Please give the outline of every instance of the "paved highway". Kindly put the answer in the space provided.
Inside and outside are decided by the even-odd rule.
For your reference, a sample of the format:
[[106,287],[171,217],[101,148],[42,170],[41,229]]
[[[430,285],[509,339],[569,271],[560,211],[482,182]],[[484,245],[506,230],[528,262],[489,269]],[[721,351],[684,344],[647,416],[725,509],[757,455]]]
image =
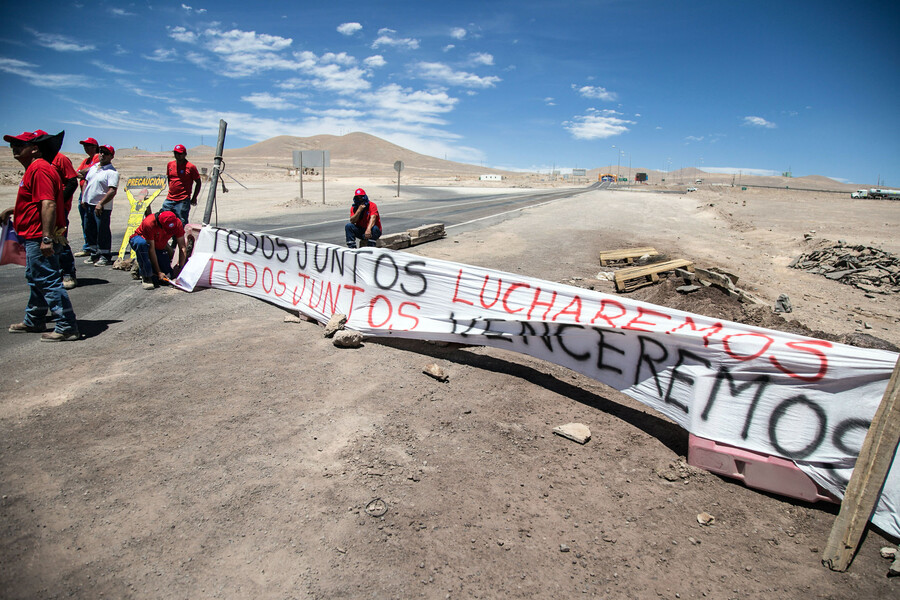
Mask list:
[[[562,190],[529,190],[511,194],[444,195],[437,189],[433,198],[379,203],[384,230],[390,233],[432,223],[444,223],[449,235],[465,231],[480,229],[501,222],[522,210],[582,194],[588,191],[608,187],[609,183],[597,184],[588,187]],[[76,258],[78,287],[70,293],[82,333],[87,337],[99,335],[112,324],[126,318],[129,310],[145,305],[171,301],[171,295],[146,292],[132,280],[129,273],[108,268],[84,265],[82,258]],[[275,235],[283,237],[344,245],[343,225],[348,220],[349,203],[339,208],[317,209],[299,217],[295,223],[285,223],[284,217],[250,220],[232,220],[223,215],[217,226]],[[5,329],[10,323],[21,322],[29,291],[24,278],[24,267],[5,265],[0,268],[0,325]],[[0,363],[5,353],[27,350],[27,345],[38,341],[33,334],[8,334],[4,330],[0,353]],[[72,240],[74,247],[81,248],[81,232],[76,232]]]

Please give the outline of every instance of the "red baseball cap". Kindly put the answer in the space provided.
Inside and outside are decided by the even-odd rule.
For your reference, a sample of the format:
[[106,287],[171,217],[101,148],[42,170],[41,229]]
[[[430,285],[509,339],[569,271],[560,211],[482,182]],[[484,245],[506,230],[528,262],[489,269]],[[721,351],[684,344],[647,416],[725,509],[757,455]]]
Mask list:
[[113,146],[109,145],[100,146],[100,149],[104,149],[108,151],[113,156],[115,156],[115,150]]
[[179,218],[171,211],[166,210],[159,213],[158,217],[158,221],[161,226],[166,229],[174,229],[180,222]]
[[87,137],[86,139],[80,141],[79,143],[81,144],[85,144],[97,146],[99,147],[99,143],[96,139],[91,137]]
[[355,196],[365,196],[366,194],[366,192],[361,188],[357,188],[354,193]]
[[174,145],[173,152],[177,153],[184,154],[186,153],[186,149],[184,145],[180,144]]
[[37,139],[47,134],[41,130],[38,130],[34,132],[24,132],[16,136],[10,135],[4,135],[3,139],[8,143],[12,143],[13,141],[17,141],[27,143],[32,142]]

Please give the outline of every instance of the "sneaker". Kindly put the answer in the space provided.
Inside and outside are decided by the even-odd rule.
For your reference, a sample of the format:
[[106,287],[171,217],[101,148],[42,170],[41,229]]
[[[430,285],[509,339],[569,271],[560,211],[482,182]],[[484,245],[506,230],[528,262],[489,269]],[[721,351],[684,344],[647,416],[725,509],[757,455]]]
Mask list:
[[80,257],[89,256],[92,254],[88,251],[83,250],[76,252],[72,255],[75,257]]
[[23,323],[17,323],[9,326],[8,331],[11,333],[41,333],[45,331],[45,326],[30,326]]
[[143,277],[142,280],[142,288],[146,290],[153,290],[155,287],[151,277]]
[[63,287],[67,290],[74,289],[77,285],[77,281],[74,275],[63,275]]
[[93,256],[91,256],[85,260],[83,264],[91,265],[95,264],[95,263],[98,259]]
[[112,264],[112,263],[108,257],[104,256],[101,256],[95,263],[94,261],[94,266],[108,266]]
[[72,341],[80,340],[80,335],[78,331],[66,333],[59,333],[54,331],[54,332],[43,333],[41,337],[41,342],[51,342]]

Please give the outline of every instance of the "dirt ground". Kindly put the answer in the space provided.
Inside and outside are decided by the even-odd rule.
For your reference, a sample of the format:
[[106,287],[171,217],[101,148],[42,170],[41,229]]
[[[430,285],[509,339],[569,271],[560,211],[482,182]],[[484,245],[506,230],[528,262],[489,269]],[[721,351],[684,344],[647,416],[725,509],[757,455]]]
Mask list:
[[[848,573],[834,573],[821,566],[821,553],[838,507],[828,503],[810,504],[760,492],[686,465],[687,433],[628,397],[564,368],[503,350],[443,347],[425,342],[368,339],[360,350],[336,349],[317,324],[284,322],[286,311],[245,296],[212,289],[186,294],[165,287],[148,294],[135,285],[134,294],[92,307],[78,306],[78,288],[71,293],[79,317],[109,322],[104,334],[70,344],[39,344],[3,362],[0,407],[0,597],[7,598],[786,598],[897,598],[900,581],[886,577],[889,564],[878,551],[893,542],[869,531]],[[682,297],[669,281],[632,293],[638,298],[682,309],[777,328],[820,331],[822,335],[863,343],[900,345],[900,302],[786,267],[812,244],[842,239],[899,253],[900,202],[859,200],[829,193],[706,187],[689,195],[598,191],[523,212],[495,227],[458,234],[413,249],[416,253],[614,292],[612,283],[598,278],[601,249],[651,245],[669,256],[693,259],[699,267],[719,266],[741,277],[737,284],[772,305],[780,293],[789,294],[795,310],[786,320],[767,308],[748,308],[711,289]],[[314,218],[314,207],[291,201],[290,184],[276,181],[245,191],[234,189],[219,205],[219,216],[247,211]],[[586,423],[594,436],[583,446],[552,434],[553,426],[571,422]],[[383,213],[403,203],[389,195],[390,182],[370,182]],[[450,373],[446,384],[429,378],[421,370],[433,361]],[[334,181],[336,195],[368,181]],[[701,511],[716,517],[709,527],[697,523]]]

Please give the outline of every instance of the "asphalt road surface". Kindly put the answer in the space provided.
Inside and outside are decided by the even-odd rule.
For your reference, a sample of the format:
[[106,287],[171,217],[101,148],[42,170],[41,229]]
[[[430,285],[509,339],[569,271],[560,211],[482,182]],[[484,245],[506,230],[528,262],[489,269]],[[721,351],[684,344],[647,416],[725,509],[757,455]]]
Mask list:
[[[434,198],[381,203],[382,221],[385,232],[396,232],[431,223],[444,223],[448,234],[480,229],[503,221],[524,209],[581,194],[591,190],[608,187],[608,182],[579,189],[527,191],[512,194],[442,195],[436,190]],[[167,301],[161,294],[146,294],[132,279],[129,273],[109,268],[84,265],[82,258],[76,258],[78,287],[70,292],[82,335],[88,337],[99,335],[122,319],[129,309],[139,305]],[[286,224],[282,218],[234,221],[223,215],[216,224],[220,227],[270,234],[286,238],[300,239],[344,245],[343,224],[347,222],[349,205],[309,213],[307,223],[302,212],[297,223]],[[29,293],[24,276],[24,268],[16,265],[5,265],[0,268],[0,326],[6,328],[9,324],[21,322]],[[0,363],[6,353],[25,351],[35,340],[35,335],[3,333],[3,342],[0,346]],[[74,248],[81,248],[81,233],[75,230],[71,239]],[[122,232],[114,232],[114,247],[119,247],[115,235]]]

